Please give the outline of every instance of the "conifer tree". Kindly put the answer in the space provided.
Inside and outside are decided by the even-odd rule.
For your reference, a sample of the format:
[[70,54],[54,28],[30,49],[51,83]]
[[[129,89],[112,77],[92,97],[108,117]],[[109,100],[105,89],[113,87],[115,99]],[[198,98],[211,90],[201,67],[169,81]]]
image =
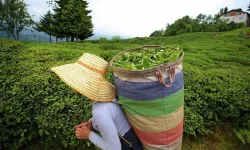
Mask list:
[[42,18],[41,16],[40,22],[36,24],[36,25],[35,29],[40,32],[44,32],[48,34],[50,38],[50,44],[51,42],[51,37],[52,35],[56,36],[56,34],[54,32],[53,25],[52,27],[53,21],[53,17],[50,11],[48,11]]
[[92,11],[88,10],[87,9],[88,4],[86,1],[80,0],[57,0],[56,2],[55,0],[56,6],[55,10],[54,8],[55,13],[53,17],[54,19],[53,25],[54,27],[54,32],[58,35],[62,37],[71,37],[71,41],[74,42],[74,38],[83,40],[93,35],[93,30],[92,17],[88,14]]

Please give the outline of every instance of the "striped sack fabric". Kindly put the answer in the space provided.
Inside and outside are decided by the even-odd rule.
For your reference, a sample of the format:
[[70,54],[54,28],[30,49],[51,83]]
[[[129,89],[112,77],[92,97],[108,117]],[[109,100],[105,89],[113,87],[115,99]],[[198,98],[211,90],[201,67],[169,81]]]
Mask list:
[[[142,143],[145,150],[181,150],[183,129],[184,113],[184,81],[182,63],[184,52],[182,56],[177,60],[168,64],[164,64],[152,69],[139,71],[131,71],[125,70],[112,66],[113,61],[122,54],[118,54],[111,62],[111,66],[114,71],[114,78],[119,101],[134,131]],[[157,46],[148,46],[126,51],[124,52],[132,52],[140,49],[148,49]]]

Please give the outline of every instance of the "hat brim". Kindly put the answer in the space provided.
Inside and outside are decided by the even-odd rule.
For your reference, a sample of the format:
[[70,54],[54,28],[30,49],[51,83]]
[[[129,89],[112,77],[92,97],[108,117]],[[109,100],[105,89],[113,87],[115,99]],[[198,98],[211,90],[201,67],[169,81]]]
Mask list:
[[82,66],[77,63],[71,63],[73,64],[68,64],[51,68],[51,70],[57,74],[65,83],[78,92],[82,94],[92,100],[105,102],[112,101],[115,97],[116,94],[114,86],[104,79],[101,75]]

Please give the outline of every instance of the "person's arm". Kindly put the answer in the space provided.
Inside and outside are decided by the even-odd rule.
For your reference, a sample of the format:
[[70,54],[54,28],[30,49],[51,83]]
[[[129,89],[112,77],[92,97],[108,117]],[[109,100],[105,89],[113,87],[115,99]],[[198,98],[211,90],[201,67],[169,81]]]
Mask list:
[[93,132],[91,132],[89,136],[89,140],[94,144],[101,149],[106,150],[121,150],[121,145],[117,130],[113,121],[112,117],[104,112],[98,112],[98,111],[93,114],[93,119],[96,123],[102,136],[102,137]]

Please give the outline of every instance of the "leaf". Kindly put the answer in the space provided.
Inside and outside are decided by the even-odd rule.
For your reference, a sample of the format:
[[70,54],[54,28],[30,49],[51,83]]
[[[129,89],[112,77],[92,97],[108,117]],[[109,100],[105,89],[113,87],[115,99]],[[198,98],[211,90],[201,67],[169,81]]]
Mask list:
[[43,133],[44,130],[43,129],[39,129],[39,134],[42,136],[44,132]]
[[49,135],[49,132],[46,130],[45,129],[45,134]]
[[245,145],[246,145],[245,139],[244,138],[242,134],[237,131],[238,130],[233,129],[233,130],[235,134],[241,142]]
[[126,54],[122,54],[120,58],[118,58],[114,61],[113,65],[120,68],[132,70],[138,70],[149,69],[159,65],[162,64],[176,60],[180,55],[181,51],[179,50],[173,50],[166,48],[168,49],[157,48],[159,49],[153,49],[136,51],[132,53]]
[[87,142],[88,147],[92,146],[90,144],[90,142]]

